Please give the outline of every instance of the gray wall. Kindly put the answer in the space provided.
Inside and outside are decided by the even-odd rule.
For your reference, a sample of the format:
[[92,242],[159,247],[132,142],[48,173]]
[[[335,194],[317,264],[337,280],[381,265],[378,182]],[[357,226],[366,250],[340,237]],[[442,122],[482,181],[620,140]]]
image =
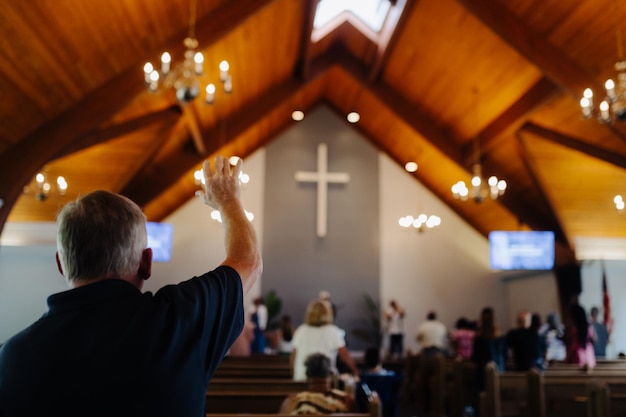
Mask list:
[[[263,294],[273,289],[283,298],[283,314],[290,314],[296,323],[302,323],[308,302],[317,296],[320,290],[328,290],[338,308],[336,324],[346,330],[350,348],[363,348],[363,341],[352,336],[351,331],[364,317],[363,293],[367,293],[375,300],[379,300],[379,216],[378,155],[376,149],[327,107],[317,109],[270,144],[266,149],[265,193]],[[316,219],[317,183],[298,183],[294,178],[295,171],[317,171],[317,147],[320,142],[328,144],[328,170],[332,172],[348,172],[351,180],[346,184],[328,184],[327,236],[319,238],[316,234]]]

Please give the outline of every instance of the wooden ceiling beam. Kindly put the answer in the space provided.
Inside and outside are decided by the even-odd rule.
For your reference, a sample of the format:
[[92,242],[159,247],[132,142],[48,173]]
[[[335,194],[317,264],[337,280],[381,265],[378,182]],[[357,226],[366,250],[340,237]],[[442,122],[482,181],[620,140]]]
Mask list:
[[[547,103],[561,93],[561,89],[550,80],[544,77],[537,82],[509,107],[496,118],[478,134],[481,145],[481,156],[488,153],[504,141],[511,138],[514,134],[530,117],[535,111]],[[465,145],[462,152],[464,156],[464,166],[469,167],[474,163],[475,155],[473,141]]]
[[186,122],[189,133],[191,137],[196,150],[199,156],[203,157],[207,155],[207,151],[206,147],[201,130],[199,126],[198,121],[197,111],[193,103],[185,103],[181,105],[183,112],[184,118]]
[[548,197],[546,191],[536,173],[537,166],[535,167],[520,133],[517,133],[515,142],[519,157],[525,166],[527,171],[531,178],[534,186],[538,193],[543,203],[550,207],[550,210],[554,217],[557,227],[548,230],[554,230],[556,239],[563,246],[561,251],[556,253],[560,256],[566,258],[563,263],[567,263],[575,260],[575,256],[574,245],[572,240],[563,227],[563,223],[559,216],[557,211]]
[[575,138],[543,127],[532,123],[526,123],[520,131],[534,134],[554,143],[558,144],[583,153],[598,159],[612,164],[623,169],[626,169],[626,156],[594,146]]
[[314,29],[314,23],[316,11],[319,0],[305,0],[305,12],[303,18],[301,45],[298,62],[296,66],[296,74],[298,74],[301,79],[306,80],[311,76],[311,58],[312,40],[311,36]]
[[577,101],[585,88],[590,87],[597,91],[602,91],[605,87],[596,81],[593,77],[568,57],[559,49],[547,41],[544,37],[536,33],[522,20],[509,9],[503,2],[496,0],[456,0],[465,8],[529,61],[534,64],[551,80],[573,96]]
[[378,35],[377,48],[375,58],[370,70],[368,78],[369,83],[373,83],[378,80],[387,59],[400,34],[407,20],[408,15],[417,0],[397,0],[392,5],[383,25]]
[[181,108],[177,105],[172,105],[161,110],[152,111],[143,115],[106,127],[90,131],[78,138],[68,146],[53,156],[52,159],[57,159],[79,151],[105,142],[136,131],[155,123],[162,123],[171,124],[181,117]]
[[[553,45],[542,36],[536,33],[520,18],[511,11],[503,2],[496,0],[455,0],[460,4],[488,27],[496,34],[529,61],[538,67],[546,77],[566,91],[578,102],[585,88],[589,87],[596,91],[604,91],[604,84],[599,82],[584,69],[578,65],[558,48]],[[605,127],[622,140],[626,141],[626,135],[621,126],[609,124]]]

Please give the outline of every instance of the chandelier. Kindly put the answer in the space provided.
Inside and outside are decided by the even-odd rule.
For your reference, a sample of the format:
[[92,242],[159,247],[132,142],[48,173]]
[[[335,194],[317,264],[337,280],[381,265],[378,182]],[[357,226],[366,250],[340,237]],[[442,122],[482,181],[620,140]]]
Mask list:
[[[149,91],[156,92],[162,87],[174,89],[177,100],[181,102],[191,102],[200,94],[200,78],[203,74],[204,58],[203,54],[197,50],[198,42],[195,36],[196,4],[196,0],[191,0],[190,6],[189,32],[183,43],[185,49],[183,61],[172,68],[172,57],[167,51],[162,53],[160,70],[156,69],[151,62],[144,63],[144,81]],[[232,78],[229,72],[230,66],[226,60],[222,60],[219,65],[220,79],[225,93],[232,93]],[[213,105],[217,89],[214,83],[210,83],[205,86],[205,102]]]
[[401,227],[408,228],[412,227],[421,233],[426,229],[431,229],[440,225],[441,223],[441,218],[435,215],[429,215],[422,213],[415,217],[408,215],[400,218],[398,222]]
[[477,136],[475,143],[475,162],[472,168],[473,175],[470,183],[471,189],[466,185],[464,181],[459,181],[450,188],[455,199],[459,199],[463,201],[470,199],[477,203],[481,203],[485,198],[489,197],[494,200],[503,195],[508,185],[505,180],[499,179],[495,176],[490,176],[486,182],[482,175],[482,167],[479,161],[480,159],[479,140]]
[[[36,174],[34,184],[34,196],[37,200],[42,202],[48,199],[48,197],[53,188],[45,172],[40,172]],[[68,183],[63,176],[58,176],[55,182],[56,186],[55,188],[57,193],[62,196],[65,195],[68,187]],[[24,194],[29,194],[30,190],[30,186],[24,186]]]
[[618,0],[615,1],[615,29],[616,33],[618,58],[614,68],[617,73],[617,85],[613,79],[609,79],[604,83],[605,91],[605,96],[596,110],[593,99],[594,95],[592,88],[586,88],[580,101],[581,108],[583,117],[587,119],[595,116],[598,121],[605,123],[609,123],[615,119],[621,122],[626,122],[626,61],[624,58],[622,38],[619,22]]

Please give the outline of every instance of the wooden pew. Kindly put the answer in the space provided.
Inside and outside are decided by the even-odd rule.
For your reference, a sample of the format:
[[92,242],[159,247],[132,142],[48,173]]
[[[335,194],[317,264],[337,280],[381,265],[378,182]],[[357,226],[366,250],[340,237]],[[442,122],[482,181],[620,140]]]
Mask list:
[[617,374],[613,372],[589,374],[585,372],[544,372],[532,371],[528,373],[512,372],[498,373],[494,366],[489,366],[486,371],[487,381],[486,390],[481,396],[481,416],[486,417],[502,416],[557,417],[565,416],[572,417],[605,417],[609,409],[616,416],[626,415],[626,376]]
[[288,379],[292,378],[292,372],[289,363],[289,357],[282,355],[253,355],[248,357],[225,357],[214,375],[214,378],[279,378]]
[[253,391],[294,392],[303,391],[308,384],[304,381],[295,381],[290,378],[286,379],[280,378],[214,378],[210,381],[207,392],[226,391],[238,391],[242,392]]

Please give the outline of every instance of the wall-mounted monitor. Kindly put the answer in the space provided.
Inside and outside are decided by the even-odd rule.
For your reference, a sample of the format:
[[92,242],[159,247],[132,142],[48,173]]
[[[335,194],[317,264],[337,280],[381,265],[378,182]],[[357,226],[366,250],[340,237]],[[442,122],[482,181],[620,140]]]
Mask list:
[[152,248],[153,254],[153,262],[168,262],[171,260],[173,231],[173,225],[168,223],[148,222],[146,223],[148,238],[148,247]]
[[554,268],[555,256],[555,239],[554,232],[550,231],[494,231],[489,234],[490,268],[496,270],[550,270]]

